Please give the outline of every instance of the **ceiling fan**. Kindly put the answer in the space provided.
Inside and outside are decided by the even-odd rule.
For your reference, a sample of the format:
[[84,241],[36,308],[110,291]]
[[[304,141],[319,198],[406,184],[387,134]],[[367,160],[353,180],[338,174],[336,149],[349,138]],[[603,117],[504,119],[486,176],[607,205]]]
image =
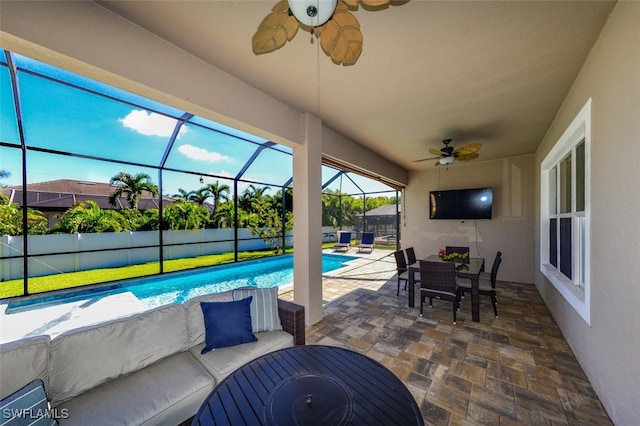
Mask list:
[[448,145],[453,141],[450,139],[445,139],[442,141],[445,146],[439,150],[433,149],[429,149],[429,152],[435,156],[417,160],[413,162],[420,162],[437,159],[436,166],[441,165],[448,165],[454,162],[455,160],[466,161],[475,159],[479,157],[478,150],[483,146],[479,143],[474,143],[463,146],[456,149]]
[[271,12],[262,21],[252,39],[252,51],[257,55],[271,52],[280,48],[288,41],[292,40],[300,27],[319,38],[322,49],[329,56],[335,64],[352,65],[356,63],[362,51],[363,38],[358,21],[348,9],[357,10],[359,3],[369,8],[379,9],[388,6],[393,0],[281,0],[274,5]]

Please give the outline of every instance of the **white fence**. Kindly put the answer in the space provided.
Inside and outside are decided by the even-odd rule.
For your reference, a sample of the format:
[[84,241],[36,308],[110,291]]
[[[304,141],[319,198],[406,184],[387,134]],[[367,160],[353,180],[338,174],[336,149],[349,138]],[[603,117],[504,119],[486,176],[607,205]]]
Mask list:
[[[159,234],[156,230],[143,232],[129,232],[86,234],[70,234],[29,236],[28,242],[29,258],[29,276],[33,277],[60,273],[130,265],[158,261],[159,257]],[[234,252],[234,229],[206,229],[193,231],[163,231],[163,252],[165,260],[193,257],[230,252]],[[0,280],[4,281],[23,278],[23,255],[24,248],[22,236],[1,236],[0,241]],[[238,251],[260,250],[268,248],[264,241],[243,228],[238,230]],[[336,228],[323,227],[323,242],[336,241]],[[293,235],[291,232],[287,237],[287,244],[291,244]],[[20,256],[13,259],[2,258]]]

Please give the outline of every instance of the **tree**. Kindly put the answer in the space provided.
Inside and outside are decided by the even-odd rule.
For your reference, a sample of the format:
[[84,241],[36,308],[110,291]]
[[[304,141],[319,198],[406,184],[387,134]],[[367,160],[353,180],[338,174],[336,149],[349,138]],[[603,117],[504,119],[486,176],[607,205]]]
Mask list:
[[151,182],[151,178],[148,174],[140,173],[133,175],[124,172],[120,172],[110,180],[111,185],[118,182],[119,186],[109,198],[109,203],[115,207],[117,204],[117,199],[122,196],[125,195],[131,209],[138,209],[138,205],[144,191],[146,191],[153,196],[158,196],[158,187]]
[[178,194],[175,194],[171,196],[174,200],[181,199],[191,201],[191,199],[195,192],[193,191],[187,191],[182,188],[178,188]]
[[212,214],[211,220],[212,226],[219,228],[230,228],[234,226],[234,204],[231,202],[225,202],[220,204],[216,210],[216,212]]
[[[23,234],[23,210],[15,203],[11,203],[7,197],[0,194],[0,235],[10,235],[15,236]],[[27,235],[41,235],[47,233],[47,219],[40,211],[28,208],[27,211]]]
[[[285,248],[283,242],[284,238],[283,231],[282,212],[278,209],[274,209],[268,198],[260,198],[255,200],[252,207],[255,213],[256,221],[248,227],[250,232],[264,240],[267,245],[277,254],[281,249],[283,253]],[[286,212],[285,216],[284,231],[285,235],[293,229],[293,212]]]
[[111,232],[118,232],[129,229],[127,222],[123,216],[117,212],[112,210],[102,210],[95,201],[89,200],[85,202],[79,202],[75,204],[66,211],[53,231],[72,233],[88,233]]
[[[4,179],[9,177],[11,176],[11,172],[6,170],[0,169],[0,179]],[[5,186],[4,184],[0,183],[0,187]]]
[[342,196],[338,190],[334,192],[330,190],[326,190],[322,195],[322,226],[330,226],[337,227],[341,225],[341,196]]
[[168,229],[177,230],[182,229],[186,230],[190,229],[194,230],[204,228],[209,219],[209,213],[205,208],[196,204],[182,199],[178,199],[172,204],[166,207],[163,212],[163,218]]
[[203,187],[193,192],[189,199],[189,201],[190,201],[197,204],[201,206],[203,206],[207,198],[209,198],[211,194],[208,188],[209,187]]
[[258,187],[252,184],[250,184],[247,188],[242,194],[238,201],[239,206],[248,213],[253,213],[253,202],[264,197],[265,197],[265,192],[271,188],[268,186]]
[[220,184],[218,180],[216,182],[208,185],[207,188],[211,197],[213,198],[213,204],[212,219],[216,215],[219,203],[225,201],[229,201],[230,186],[224,184]]

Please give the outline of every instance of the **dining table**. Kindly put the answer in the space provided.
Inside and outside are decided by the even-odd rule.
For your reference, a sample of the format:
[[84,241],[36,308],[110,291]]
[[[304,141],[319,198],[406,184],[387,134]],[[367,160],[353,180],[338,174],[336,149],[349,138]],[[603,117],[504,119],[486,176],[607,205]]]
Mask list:
[[[472,320],[476,322],[480,322],[479,295],[479,281],[480,275],[484,270],[485,258],[477,257],[469,257],[466,263],[456,263],[456,276],[460,278],[468,278],[471,282],[471,294],[472,316]],[[408,266],[409,278],[408,299],[408,307],[415,307],[415,283],[416,285],[415,273],[420,271],[419,261]],[[439,256],[434,254],[420,260],[438,262],[445,262]]]

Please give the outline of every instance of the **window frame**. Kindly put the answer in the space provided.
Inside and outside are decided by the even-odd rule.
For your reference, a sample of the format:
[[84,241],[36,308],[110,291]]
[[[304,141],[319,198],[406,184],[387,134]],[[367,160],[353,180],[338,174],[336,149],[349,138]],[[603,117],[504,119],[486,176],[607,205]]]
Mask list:
[[[591,215],[590,202],[590,182],[591,170],[590,166],[591,136],[591,108],[592,100],[588,99],[586,103],[541,163],[540,172],[540,270],[585,322],[590,326],[590,219]],[[556,218],[556,227],[560,229],[560,218],[571,218],[571,279],[560,271],[561,266],[559,260],[556,268],[549,260],[550,246],[550,221]],[[558,200],[560,196],[560,164],[571,155],[571,212],[562,213]],[[584,142],[584,211],[576,211],[577,198],[576,163],[576,148]],[[555,186],[555,196],[556,208],[552,214],[550,196],[552,192],[550,186],[552,173],[556,173]],[[557,234],[557,252],[560,253],[560,235]]]

